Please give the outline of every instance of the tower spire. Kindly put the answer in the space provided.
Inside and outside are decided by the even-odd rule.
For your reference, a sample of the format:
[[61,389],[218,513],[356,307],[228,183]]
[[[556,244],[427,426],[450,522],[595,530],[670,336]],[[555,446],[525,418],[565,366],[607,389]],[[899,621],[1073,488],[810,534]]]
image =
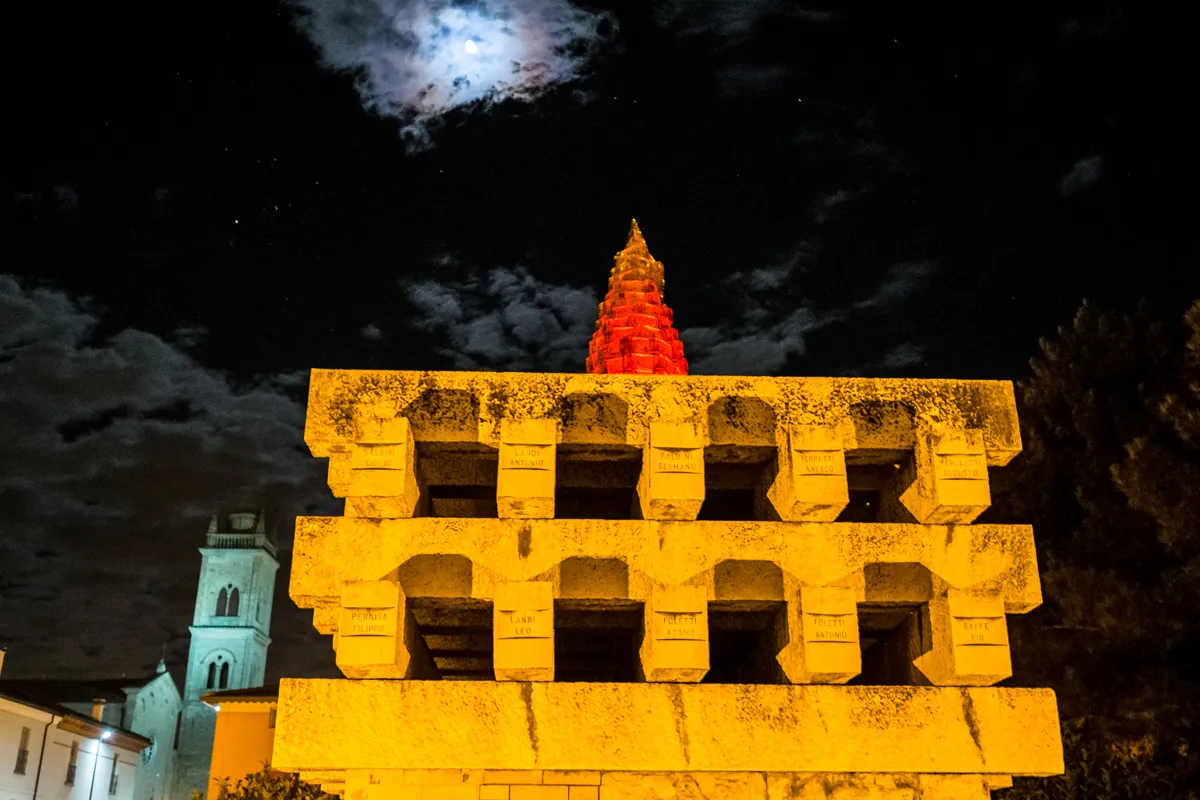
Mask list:
[[653,258],[635,218],[631,224],[626,246],[615,256],[604,301],[599,306],[599,316],[589,349],[586,365],[587,372],[602,374],[687,374],[687,362],[683,355],[683,346],[673,325],[673,312],[661,300],[665,282],[663,264]]

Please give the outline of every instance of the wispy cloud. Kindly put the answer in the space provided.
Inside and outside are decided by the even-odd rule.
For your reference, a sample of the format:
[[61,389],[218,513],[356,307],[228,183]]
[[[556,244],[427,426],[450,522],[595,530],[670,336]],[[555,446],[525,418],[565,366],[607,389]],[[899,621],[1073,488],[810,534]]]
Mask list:
[[719,35],[723,37],[744,37],[754,32],[758,26],[773,18],[782,18],[812,23],[826,23],[838,18],[833,12],[811,8],[786,0],[667,0],[656,5],[655,16],[660,25],[681,36]]
[[935,263],[928,261],[914,261],[900,263],[892,266],[886,271],[884,280],[869,297],[855,304],[856,309],[865,309],[891,307],[903,301],[924,286],[935,270]]
[[[440,352],[458,369],[581,371],[597,316],[597,296],[592,290],[544,282],[521,268],[495,268],[485,275],[475,274],[460,280],[428,280],[404,284],[405,293],[417,312],[409,321],[412,326],[445,338]],[[921,289],[934,270],[934,263],[925,261],[900,263],[887,270],[881,283],[864,299],[842,308],[820,309],[808,302],[793,300],[815,248],[805,240],[771,264],[736,271],[718,285],[726,315],[718,324],[681,328],[690,371],[696,374],[773,374],[784,368],[790,358],[806,355],[806,337],[818,329],[845,322],[858,314],[893,310]],[[920,347],[910,345],[889,350],[878,362],[879,368],[894,371],[920,362],[925,357]]]
[[531,101],[550,89],[578,78],[597,48],[611,37],[614,24],[610,16],[585,11],[565,0],[476,0],[467,3],[448,0],[289,0],[299,12],[297,25],[314,42],[326,67],[354,75],[358,91],[368,111],[401,120],[411,150],[431,146],[430,129],[446,112],[475,104],[509,100]]
[[421,315],[412,321],[413,326],[445,336],[448,345],[441,350],[460,369],[480,369],[578,371],[583,363],[597,313],[598,300],[594,290],[542,282],[522,267],[493,269],[484,275],[476,274],[461,280],[443,281],[428,280],[403,284],[406,296]]
[[1104,156],[1097,155],[1078,160],[1071,169],[1059,182],[1059,191],[1064,196],[1072,194],[1095,183],[1102,177],[1104,169]]

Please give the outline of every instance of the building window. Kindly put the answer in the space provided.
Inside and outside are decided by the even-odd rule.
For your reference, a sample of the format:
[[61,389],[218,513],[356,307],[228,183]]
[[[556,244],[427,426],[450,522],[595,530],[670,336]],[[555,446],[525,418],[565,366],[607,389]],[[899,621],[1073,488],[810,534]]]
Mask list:
[[118,756],[114,754],[110,776],[108,792],[110,796],[117,794],[119,777],[118,770]]
[[76,777],[78,754],[78,742],[72,742],[70,746],[69,760],[67,770],[65,784],[69,786],[74,786]]
[[238,617],[240,608],[240,590],[231,583],[219,591],[217,599],[215,615],[219,617]]
[[222,664],[220,669],[219,688],[222,689],[227,689],[229,685],[230,667],[228,662]]
[[217,667],[216,662],[213,662],[208,665],[208,670],[206,686],[207,689],[214,689],[216,685]]
[[227,615],[228,592],[226,588],[222,588],[219,592],[216,605],[216,610],[215,615],[219,617],[223,617]]
[[31,730],[27,727],[22,727],[19,741],[19,745],[16,756],[16,761],[14,770],[14,774],[23,775],[26,773],[29,751],[28,749]]
[[277,711],[277,707],[273,706],[270,709],[269,714],[268,727],[273,730],[276,726]]

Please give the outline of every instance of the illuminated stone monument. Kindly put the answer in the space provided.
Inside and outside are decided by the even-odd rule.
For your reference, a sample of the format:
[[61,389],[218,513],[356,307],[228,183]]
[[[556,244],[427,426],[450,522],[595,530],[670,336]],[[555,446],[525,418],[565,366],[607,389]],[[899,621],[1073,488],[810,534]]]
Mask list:
[[988,469],[1003,467],[1021,450],[1012,386],[1008,382],[691,376],[661,296],[662,271],[635,226],[614,270],[584,374],[313,371],[305,438],[315,456],[329,459],[329,486],[346,501],[345,517],[298,519],[290,592],[332,642],[344,679],[282,682],[273,764],[356,800],[541,800],[983,798],[1018,775],[1046,776],[1063,772],[1057,707],[1051,690],[994,687],[1012,673],[1005,615],[1029,612],[1042,602],[1031,527],[970,524],[990,504]]

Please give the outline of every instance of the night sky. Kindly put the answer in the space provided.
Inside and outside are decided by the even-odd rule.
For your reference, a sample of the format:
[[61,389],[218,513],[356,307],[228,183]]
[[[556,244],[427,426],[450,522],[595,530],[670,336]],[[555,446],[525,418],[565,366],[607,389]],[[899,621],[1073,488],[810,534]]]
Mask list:
[[184,658],[206,518],[216,507],[255,502],[280,508],[282,559],[268,676],[332,674],[333,651],[285,596],[292,513],[341,513],[300,439],[308,368],[580,370],[612,258],[635,216],[667,274],[665,301],[674,308],[693,372],[1020,379],[1039,339],[1067,321],[1085,296],[1107,306],[1148,297],[1173,316],[1200,294],[1195,238],[1187,24],[1132,4],[965,5],[950,11],[900,3],[812,6],[777,0],[633,0],[621,4],[556,0],[269,0],[196,3],[5,3],[4,136],[0,189],[0,647],[8,647],[5,677],[132,675],[152,668],[164,644],[175,674]]

